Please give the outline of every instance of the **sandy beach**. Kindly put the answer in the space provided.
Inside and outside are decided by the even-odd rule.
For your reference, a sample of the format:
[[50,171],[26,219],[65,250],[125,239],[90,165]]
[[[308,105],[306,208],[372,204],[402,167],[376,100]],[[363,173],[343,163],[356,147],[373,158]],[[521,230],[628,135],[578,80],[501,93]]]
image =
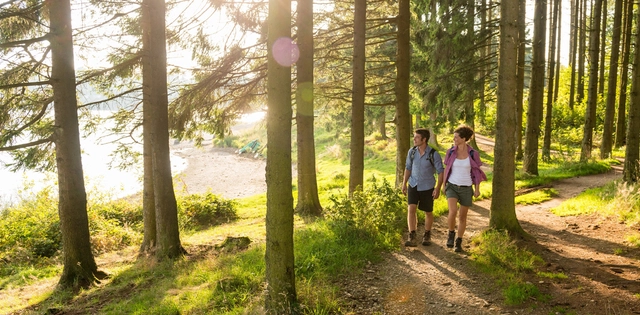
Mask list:
[[171,145],[172,153],[186,160],[187,166],[182,172],[175,176],[175,188],[176,194],[185,194],[204,193],[208,191],[228,199],[240,198],[266,192],[265,172],[266,162],[262,157],[254,158],[252,153],[237,154],[235,148],[223,148],[215,147],[209,142],[201,147],[197,147],[190,141]]

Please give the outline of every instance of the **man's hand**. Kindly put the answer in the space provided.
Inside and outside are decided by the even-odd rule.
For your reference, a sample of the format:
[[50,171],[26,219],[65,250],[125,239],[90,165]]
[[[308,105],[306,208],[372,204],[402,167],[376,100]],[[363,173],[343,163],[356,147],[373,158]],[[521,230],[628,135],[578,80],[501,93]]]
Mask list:
[[408,185],[404,184],[402,186],[402,191],[403,195],[407,195],[407,186]]
[[436,198],[437,200],[440,194],[440,189],[436,188],[436,190],[435,188],[432,194],[432,196],[435,201]]

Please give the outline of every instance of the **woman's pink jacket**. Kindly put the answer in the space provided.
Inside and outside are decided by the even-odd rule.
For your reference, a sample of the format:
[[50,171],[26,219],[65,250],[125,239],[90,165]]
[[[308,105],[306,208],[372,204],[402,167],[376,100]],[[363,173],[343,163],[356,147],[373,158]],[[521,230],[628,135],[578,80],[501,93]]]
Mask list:
[[[486,174],[479,168],[482,164],[479,153],[472,148],[471,146],[467,145],[468,152],[469,152],[471,168],[471,177],[473,185],[478,185],[482,181],[487,180]],[[451,168],[455,159],[456,159],[457,146],[454,146],[447,150],[445,157],[444,183],[446,183],[451,172]]]

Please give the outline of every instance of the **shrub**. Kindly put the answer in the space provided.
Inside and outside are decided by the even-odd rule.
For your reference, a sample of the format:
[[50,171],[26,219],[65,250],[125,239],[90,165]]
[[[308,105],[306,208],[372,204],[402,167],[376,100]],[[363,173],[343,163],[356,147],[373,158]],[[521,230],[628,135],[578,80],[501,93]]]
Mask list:
[[18,205],[5,209],[0,216],[0,259],[13,262],[17,262],[26,261],[38,257],[51,257],[55,255],[61,247],[61,234],[59,226],[59,218],[57,212],[57,198],[54,198],[51,189],[45,188],[36,194],[32,199],[24,200]]
[[404,199],[400,193],[390,185],[386,179],[379,185],[375,177],[371,180],[372,186],[364,191],[360,190],[355,191],[350,199],[347,195],[331,196],[330,200],[333,204],[325,209],[326,217],[335,222],[344,222],[348,226],[382,237],[383,242],[395,237],[404,224]]
[[202,194],[195,194],[178,197],[178,213],[179,227],[183,230],[190,230],[199,229],[224,223],[237,219],[236,206],[234,201],[225,199],[209,192]]

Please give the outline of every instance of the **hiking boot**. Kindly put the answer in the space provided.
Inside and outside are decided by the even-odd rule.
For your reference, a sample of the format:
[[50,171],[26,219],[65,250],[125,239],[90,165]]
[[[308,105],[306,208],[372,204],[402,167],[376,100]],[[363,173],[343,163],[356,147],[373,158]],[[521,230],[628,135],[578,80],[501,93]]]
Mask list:
[[455,235],[455,231],[449,231],[448,237],[446,245],[448,248],[452,248],[454,245]]
[[462,252],[462,246],[461,248],[462,238],[458,237],[455,241],[455,247],[454,251],[457,252]]
[[408,247],[415,247],[417,246],[417,242],[416,231],[411,231],[409,234],[408,240],[405,242],[405,246]]
[[431,244],[431,232],[429,229],[427,232],[426,230],[423,236],[422,244],[423,246],[427,246]]

